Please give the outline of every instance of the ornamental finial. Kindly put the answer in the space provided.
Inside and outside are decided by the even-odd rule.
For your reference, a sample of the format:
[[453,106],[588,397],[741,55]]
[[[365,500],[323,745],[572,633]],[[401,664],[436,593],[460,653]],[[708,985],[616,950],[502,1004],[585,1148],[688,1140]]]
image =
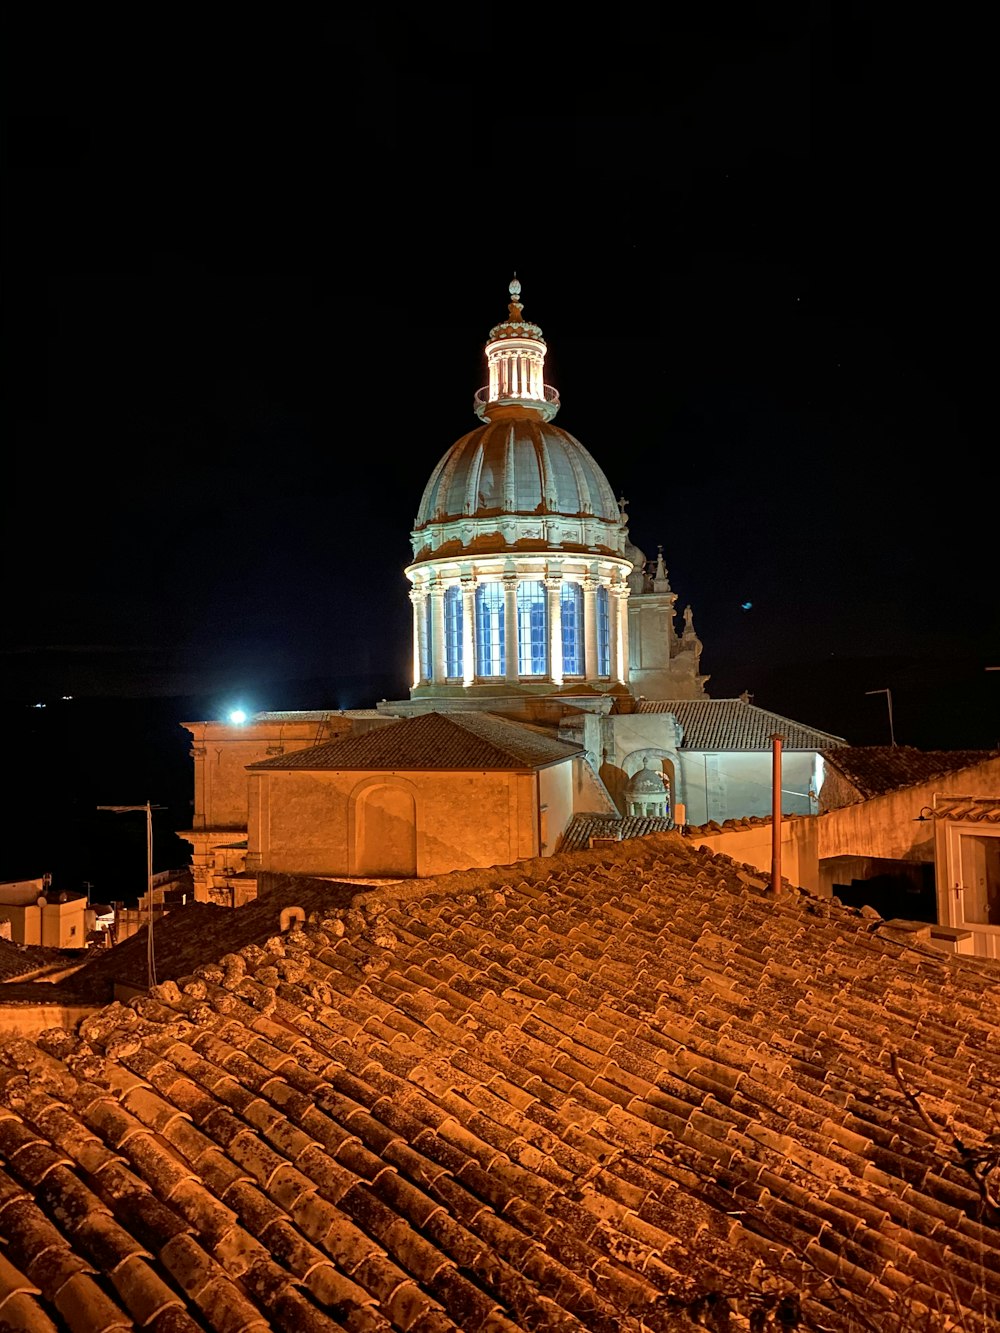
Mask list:
[[509,305],[509,315],[512,320],[520,320],[523,307],[519,299],[521,291],[521,284],[515,273],[509,285],[509,293],[511,297],[511,301]]

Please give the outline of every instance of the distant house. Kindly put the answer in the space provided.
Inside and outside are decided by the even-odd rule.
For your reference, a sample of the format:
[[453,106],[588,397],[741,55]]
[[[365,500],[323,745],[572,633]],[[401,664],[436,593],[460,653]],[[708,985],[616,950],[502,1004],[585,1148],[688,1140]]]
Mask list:
[[430,711],[387,727],[248,764],[250,782],[247,872],[371,878],[427,877],[472,867],[485,867],[554,853],[572,816],[580,810],[615,813],[615,806],[579,747],[538,729],[480,712],[445,715]]
[[911,746],[842,746],[825,754],[825,774],[819,795],[819,809],[821,813],[864,801],[902,789],[928,783],[979,765],[992,757],[993,752],[980,750],[923,751]]
[[194,809],[191,828],[178,832],[192,847],[191,871],[195,900],[239,907],[256,896],[256,877],[246,872],[248,805],[247,765],[271,757],[278,757],[373,728],[392,725],[396,719],[380,717],[375,710],[343,710],[261,711],[246,722],[194,721],[183,724],[192,737],[190,754],[193,762]]
[[88,905],[86,894],[52,891],[50,876],[44,875],[32,879],[0,883],[0,919],[10,922],[10,939],[17,944],[61,949],[86,947],[88,931],[87,915]]
[[844,801],[835,808],[827,808],[818,821],[816,844],[819,891],[833,894],[849,905],[870,904],[886,917],[908,918],[960,931],[950,942],[967,951],[1000,958],[1000,827],[991,814],[1000,803],[1000,754],[988,751],[920,752],[908,747],[861,747],[827,756],[832,781],[824,789],[824,805]]
[[770,815],[773,797],[772,776],[773,736],[782,737],[782,814],[816,814],[819,808],[819,793],[825,778],[827,756],[847,747],[844,739],[773,713],[741,697],[725,699],[640,700],[625,710],[614,710],[607,720],[607,739],[601,773],[625,814],[627,782],[648,762],[662,769],[668,780],[673,805],[683,804],[687,822],[696,824]]

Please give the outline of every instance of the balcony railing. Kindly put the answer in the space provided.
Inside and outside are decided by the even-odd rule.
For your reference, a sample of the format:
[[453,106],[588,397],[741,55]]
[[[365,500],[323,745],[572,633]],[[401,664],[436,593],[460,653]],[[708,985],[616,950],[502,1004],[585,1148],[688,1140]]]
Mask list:
[[[538,401],[526,398],[522,395],[511,394],[503,395],[495,399],[489,399],[489,385],[479,389],[474,396],[474,410],[477,414],[492,401],[501,403]],[[560,402],[558,390],[546,383],[543,387],[543,401],[554,406],[558,406]]]

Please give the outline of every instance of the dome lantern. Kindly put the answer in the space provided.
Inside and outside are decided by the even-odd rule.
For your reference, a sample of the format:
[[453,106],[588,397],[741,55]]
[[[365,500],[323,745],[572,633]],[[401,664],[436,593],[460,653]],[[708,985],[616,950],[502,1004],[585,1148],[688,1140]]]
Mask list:
[[513,406],[532,409],[545,423],[554,419],[559,407],[559,395],[553,387],[544,383],[544,361],[547,348],[539,326],[524,319],[520,282],[515,275],[509,285],[508,317],[490,330],[486,347],[489,381],[474,397],[474,411],[481,421],[491,421],[490,409]]

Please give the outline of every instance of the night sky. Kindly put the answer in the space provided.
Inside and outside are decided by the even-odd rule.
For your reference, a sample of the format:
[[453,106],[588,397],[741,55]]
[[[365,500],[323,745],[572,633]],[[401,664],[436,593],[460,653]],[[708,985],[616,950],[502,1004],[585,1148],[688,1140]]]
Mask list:
[[477,425],[471,399],[486,377],[482,347],[518,272],[526,316],[542,325],[563,427],[585,444],[629,506],[632,539],[652,557],[661,542],[680,609],[691,603],[713,697],[751,691],[757,704],[862,743],[888,743],[887,696],[865,692],[891,688],[897,741],[935,748],[996,745],[1000,732],[1000,658],[992,373],[993,139],[986,51],[975,35],[939,13],[926,28],[897,6],[796,5],[692,8],[690,21],[668,19],[671,5],[618,11],[456,9],[448,16],[355,20],[270,11],[69,11],[7,21],[3,161],[3,299],[7,413],[2,699],[183,696],[260,708],[361,706],[407,693],[410,662],[409,533],[427,476],[452,443]]

